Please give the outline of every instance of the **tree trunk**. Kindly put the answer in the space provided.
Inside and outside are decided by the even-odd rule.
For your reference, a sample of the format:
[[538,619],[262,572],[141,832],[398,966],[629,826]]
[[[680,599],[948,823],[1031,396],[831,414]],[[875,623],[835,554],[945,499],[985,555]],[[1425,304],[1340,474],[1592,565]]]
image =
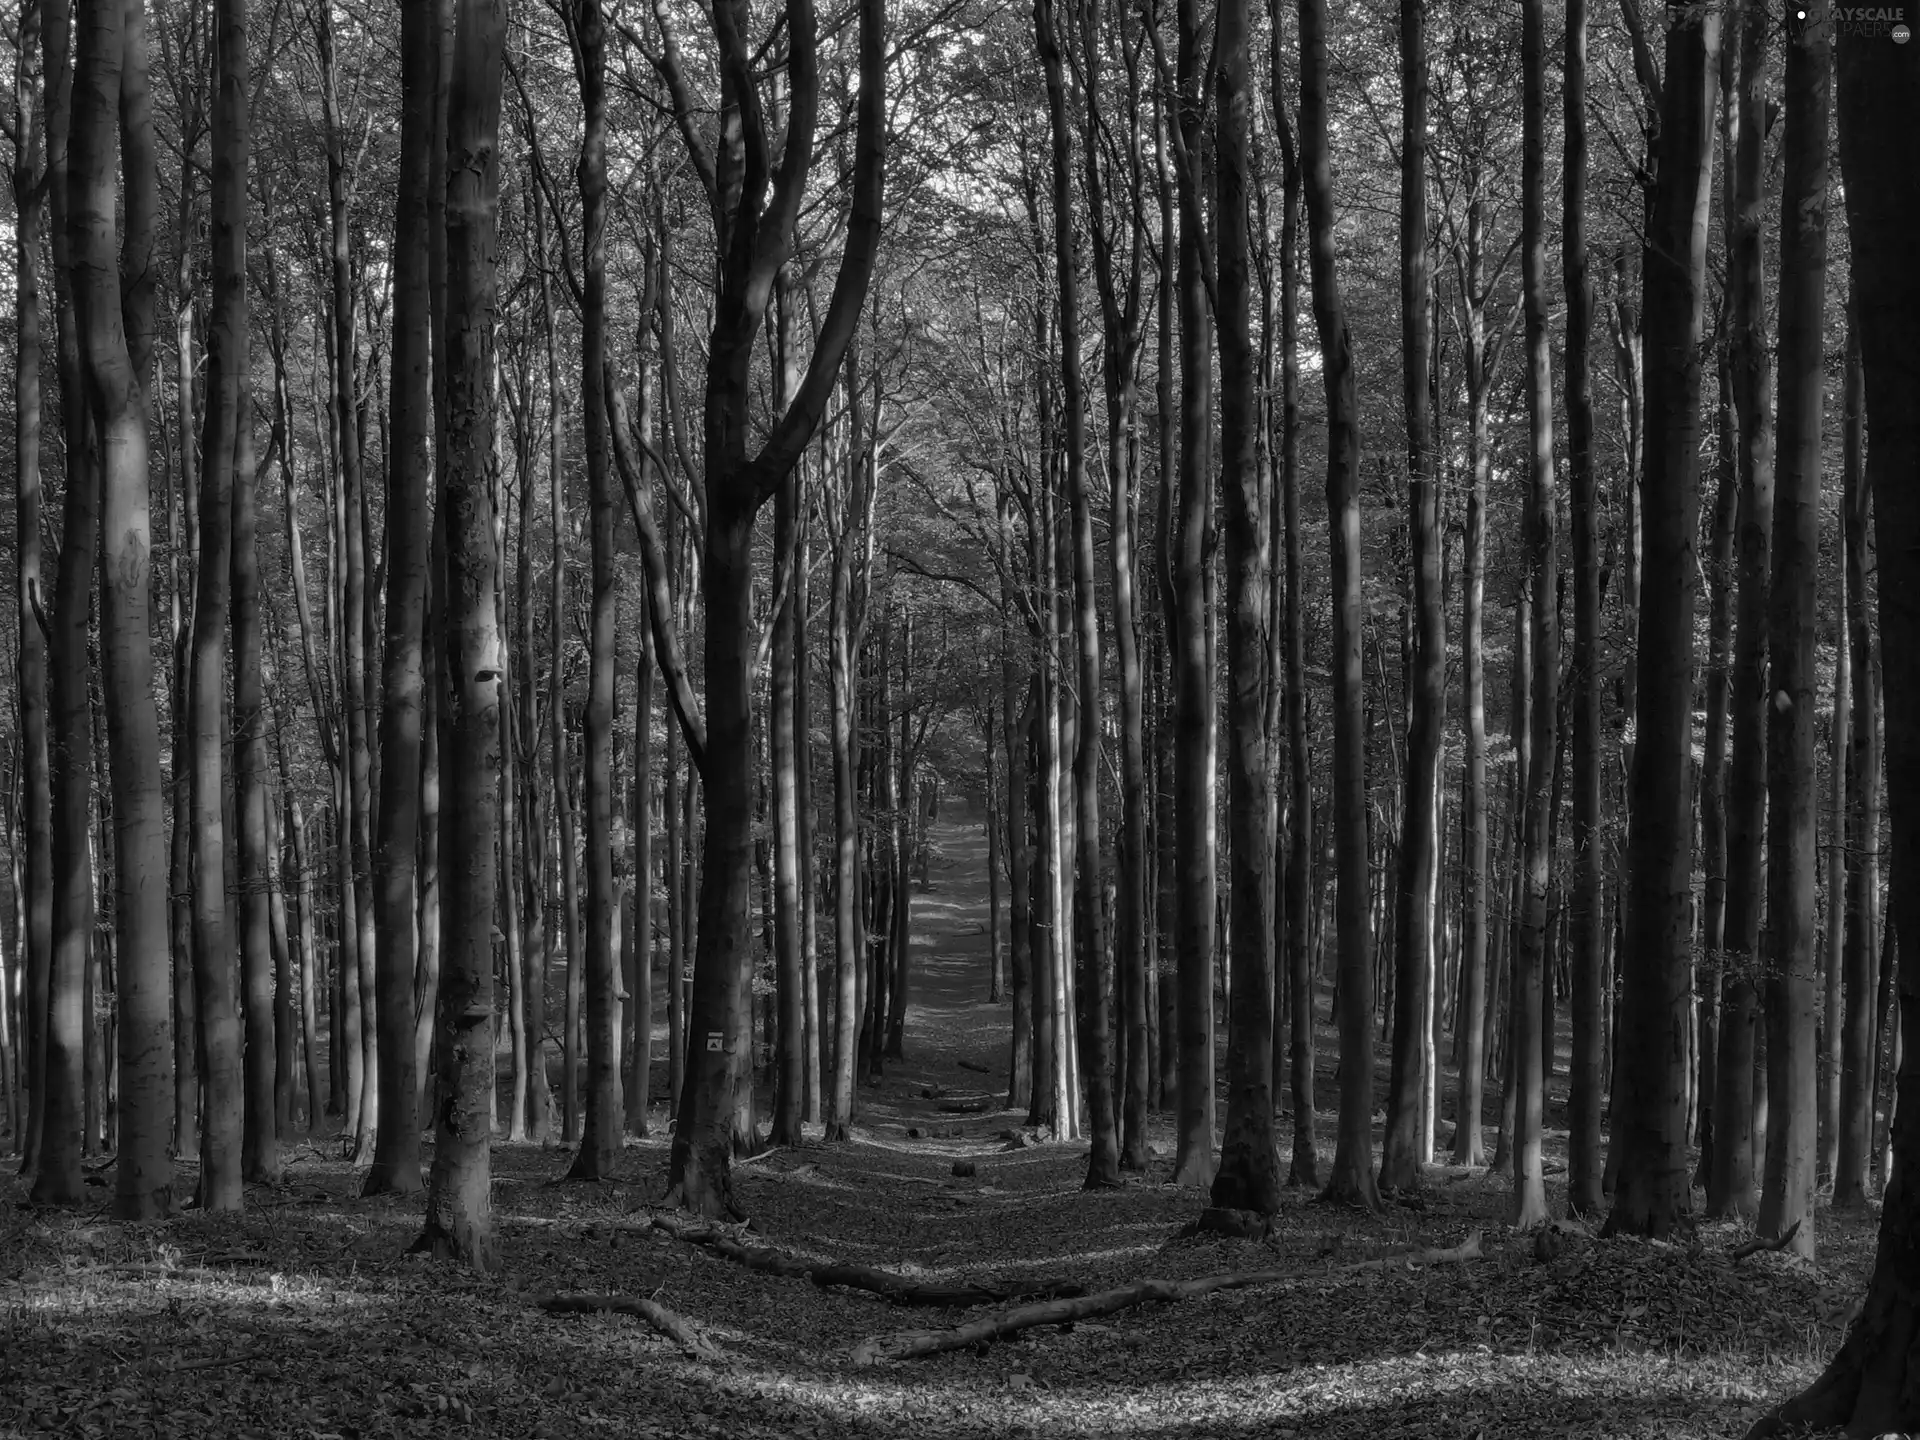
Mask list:
[[[774,945],[778,1008],[775,1102],[770,1144],[785,1146],[801,1143],[804,1106],[805,1021],[800,924],[800,853],[798,843],[798,750],[801,743],[794,696],[799,651],[798,632],[805,620],[794,592],[801,476],[797,469],[776,492],[774,536],[776,610],[770,621],[773,631],[768,718],[774,841]],[[785,314],[790,300],[781,284],[782,336],[785,340]]]
[[363,456],[349,206],[353,181],[348,162],[348,121],[340,109],[332,20],[325,12],[316,12],[328,165],[334,426],[338,458],[342,585],[339,624],[344,674],[347,828],[341,839],[352,893],[345,912],[354,918],[350,950],[356,971],[347,983],[357,987],[359,1033],[346,1041],[360,1050],[358,1107],[350,1090],[347,1125],[356,1164],[373,1157],[379,1106],[377,941],[372,882],[373,797],[366,651],[367,623]]
[[[1217,13],[1215,206],[1222,429],[1222,478],[1228,566],[1228,799],[1231,867],[1229,937],[1232,961],[1228,1110],[1220,1157],[1209,1195],[1214,1206],[1273,1214],[1279,1209],[1281,1180],[1273,1123],[1272,1028],[1274,1023],[1272,891],[1264,873],[1272,853],[1271,772],[1266,738],[1268,569],[1270,544],[1265,470],[1256,457],[1258,367],[1250,330],[1251,262],[1249,238],[1251,94],[1248,0],[1222,0]],[[1098,715],[1090,709],[1084,729],[1097,729]]]
[[1818,1005],[1816,891],[1818,860],[1818,731],[1816,641],[1821,512],[1826,246],[1832,58],[1830,32],[1792,27],[1787,37],[1785,67],[1785,167],[1782,186],[1781,284],[1779,306],[1779,453],[1768,621],[1770,718],[1768,736],[1768,961],[1766,994],[1769,1118],[1759,1233],[1791,1238],[1792,1251],[1810,1260],[1815,1254],[1814,1192],[1817,1184],[1816,1010]]
[[1586,56],[1588,13],[1587,0],[1570,0],[1567,11],[1563,82],[1562,269],[1567,308],[1565,396],[1572,517],[1574,610],[1571,735],[1573,872],[1568,899],[1572,979],[1572,1061],[1568,1105],[1569,1151],[1569,1210],[1576,1215],[1597,1215],[1602,1208],[1602,1060],[1606,996],[1602,984],[1604,963],[1603,866],[1600,741],[1601,588],[1600,521],[1594,460],[1590,352],[1594,298],[1587,251],[1586,204]]
[[1432,926],[1438,848],[1438,792],[1444,724],[1446,647],[1441,561],[1440,485],[1432,443],[1432,286],[1428,268],[1426,169],[1428,90],[1424,0],[1401,0],[1400,299],[1414,633],[1408,686],[1410,703],[1395,916],[1395,981],[1391,1069],[1380,1183],[1390,1189],[1417,1188],[1432,1153],[1426,1141],[1426,1098],[1431,1080],[1426,1063],[1437,945]]
[[569,16],[584,119],[577,175],[582,201],[582,402],[587,466],[591,575],[588,690],[585,719],[583,785],[585,810],[586,916],[585,952],[569,964],[585,960],[588,1084],[581,1144],[569,1174],[580,1179],[609,1179],[619,1160],[624,1128],[620,1066],[620,976],[615,948],[613,725],[616,657],[614,547],[615,502],[604,377],[607,353],[605,20],[599,0],[575,0]]
[[1844,976],[1845,1025],[1842,1038],[1839,1146],[1834,1176],[1834,1208],[1858,1208],[1868,1199],[1872,1159],[1879,911],[1879,850],[1881,822],[1880,661],[1870,623],[1866,578],[1871,567],[1864,380],[1858,302],[1850,298],[1843,398],[1843,494],[1847,640],[1854,687],[1847,761],[1846,896]]
[[1176,169],[1176,184],[1181,193],[1177,280],[1180,370],[1178,531],[1173,565],[1176,612],[1174,651],[1175,715],[1174,836],[1176,910],[1175,929],[1179,1047],[1175,1184],[1210,1185],[1214,1173],[1215,1103],[1213,980],[1216,914],[1216,814],[1213,728],[1216,722],[1208,653],[1210,616],[1204,570],[1214,542],[1211,441],[1212,383],[1211,333],[1198,172],[1204,144],[1204,37],[1195,0],[1182,0],[1177,7],[1179,96],[1172,122],[1176,152],[1187,157]]
[[1548,1219],[1543,1174],[1542,1137],[1545,1097],[1543,1068],[1543,1001],[1552,984],[1547,936],[1552,843],[1550,832],[1556,750],[1559,677],[1552,396],[1549,368],[1548,302],[1545,244],[1545,20],[1541,0],[1524,0],[1522,11],[1523,138],[1522,256],[1529,444],[1529,479],[1524,526],[1524,554],[1531,595],[1532,646],[1529,763],[1526,772],[1519,880],[1521,899],[1511,987],[1515,1129],[1511,1225],[1522,1231]]
[[[151,298],[140,295],[152,227],[152,132],[147,97],[143,15],[138,4],[90,0],[76,11],[67,227],[72,274],[75,321],[84,356],[87,405],[98,447],[103,576],[100,612],[104,695],[111,752],[119,1076],[118,1157],[114,1212],[122,1220],[149,1220],[171,1212],[172,1161],[167,1152],[172,1094],[165,825],[150,640],[151,560],[146,401],[142,374],[150,351]],[[115,180],[113,160],[116,117],[126,162],[124,259],[135,267],[114,286]],[[81,571],[80,627],[84,627],[92,541],[86,521],[64,531],[63,593],[69,568]],[[46,21],[66,26],[66,15],[49,13]],[[69,469],[70,487],[84,473]],[[71,663],[85,664],[84,645]]]
[[457,0],[448,106],[446,376],[448,454],[441,497],[447,546],[444,615],[448,740],[443,788],[443,903],[435,1142],[422,1247],[480,1272],[498,1263],[490,1199],[490,1115],[493,1086],[493,942],[502,690],[491,475],[495,436],[493,340],[496,300],[495,238],[499,188],[498,140],[506,16],[499,0]]
[[1361,456],[1356,386],[1351,341],[1336,272],[1329,116],[1328,15],[1326,0],[1299,0],[1301,63],[1300,132],[1313,299],[1329,418],[1326,484],[1332,575],[1333,632],[1332,641],[1334,764],[1332,812],[1337,880],[1338,1019],[1340,1030],[1340,1096],[1338,1138],[1328,1195],[1373,1210],[1379,1203],[1372,1165],[1373,1062],[1370,1027],[1373,975],[1369,918],[1364,692],[1361,663],[1362,569],[1358,485]]
[[1621,1078],[1614,1137],[1622,1152],[1615,1206],[1606,1223],[1614,1231],[1665,1236],[1691,1205],[1686,1146],[1686,1037],[1691,1018],[1692,726],[1693,617],[1697,567],[1699,393],[1707,214],[1713,137],[1710,121],[1720,17],[1705,13],[1669,28],[1666,37],[1659,168],[1642,265],[1645,340],[1654,372],[1647,387],[1645,469],[1642,479],[1643,596],[1657,601],[1639,606],[1636,732],[1630,781],[1628,933],[1623,953]]
[[[1920,497],[1909,483],[1920,458],[1920,416],[1911,403],[1920,372],[1920,226],[1915,225],[1913,189],[1901,181],[1911,162],[1886,136],[1920,133],[1920,67],[1912,51],[1854,25],[1837,37],[1839,140],[1862,359],[1867,423],[1872,441],[1867,457],[1881,560],[1911,555],[1920,543]],[[1906,1102],[1895,1119],[1895,1168],[1883,1205],[1876,1262],[1860,1315],[1838,1353],[1808,1390],[1756,1424],[1750,1435],[1778,1434],[1788,1429],[1844,1427],[1852,1434],[1870,1435],[1920,1426],[1920,1403],[1910,1385],[1920,1320],[1912,1300],[1920,1277],[1920,1221],[1913,1186],[1920,1173],[1920,1107]],[[1886,709],[1886,755],[1896,877],[1915,873],[1920,754],[1913,718],[1920,696],[1920,582],[1910,564],[1884,563],[1878,569]],[[1893,941],[1901,948],[1900,1010],[1903,1028],[1920,1020],[1914,945],[1920,941],[1920,895],[1891,887]],[[1832,24],[1830,7],[1816,2],[1792,43],[1808,50],[1807,60],[1819,65]]]
[[1737,423],[1740,500],[1736,547],[1739,584],[1731,706],[1733,734],[1728,785],[1727,892],[1723,946],[1725,972],[1716,1089],[1714,1162],[1707,1193],[1707,1215],[1752,1214],[1757,1206],[1755,1064],[1759,1010],[1760,949],[1766,892],[1767,596],[1774,485],[1769,385],[1771,360],[1764,336],[1765,310],[1762,227],[1765,204],[1764,80],[1766,39],[1772,20],[1763,5],[1749,3],[1743,11],[1737,87],[1738,135],[1727,227],[1732,318],[1730,356]]
[[424,647],[431,538],[433,346],[426,247],[404,239],[424,232],[442,36],[433,6],[415,5],[401,16],[401,157],[396,196],[390,391],[391,429],[386,508],[386,595],[379,740],[381,760],[375,890],[379,1117],[374,1155],[362,1192],[411,1194],[421,1189],[418,1055],[414,1033],[423,737],[426,724]]
[[225,819],[226,645],[233,553],[234,491],[237,483],[251,484],[251,443],[247,443],[248,474],[240,480],[241,431],[250,431],[247,398],[246,222],[248,143],[247,19],[244,5],[234,0],[217,12],[218,76],[213,124],[212,235],[213,288],[200,491],[201,564],[198,570],[192,674],[192,779],[195,988],[198,1013],[202,1118],[199,1204],[209,1210],[239,1210],[242,1205],[244,1108],[241,1020],[227,884],[227,828]]
[[[51,847],[51,788],[48,741],[48,667],[45,590],[41,563],[42,485],[40,463],[42,329],[39,278],[43,169],[39,143],[44,117],[39,81],[42,58],[41,0],[24,0],[20,13],[15,91],[15,354],[16,562],[18,642],[17,684],[21,823],[16,831],[20,932],[18,992],[21,1020],[13,1042],[27,1101],[27,1115],[12,1120],[22,1156],[22,1173],[31,1174],[37,1165],[46,1070],[44,1060],[55,885]],[[54,241],[65,252],[64,235]]]

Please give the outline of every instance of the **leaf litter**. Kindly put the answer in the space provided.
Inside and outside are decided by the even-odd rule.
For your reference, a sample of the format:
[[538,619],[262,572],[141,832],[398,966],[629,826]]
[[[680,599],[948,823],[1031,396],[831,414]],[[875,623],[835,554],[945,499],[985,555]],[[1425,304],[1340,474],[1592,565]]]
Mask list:
[[[743,1240],[810,1263],[874,1267],[928,1286],[1014,1287],[1060,1276],[1094,1294],[1150,1278],[1179,1282],[1230,1271],[1287,1270],[1285,1282],[1129,1309],[923,1358],[856,1365],[856,1347],[899,1328],[901,1312],[881,1296],[749,1268],[656,1228],[649,1206],[666,1192],[665,1115],[655,1107],[653,1139],[629,1141],[616,1183],[565,1185],[566,1149],[497,1145],[493,1194],[504,1267],[481,1278],[405,1253],[421,1226],[419,1197],[361,1200],[353,1167],[308,1144],[293,1151],[282,1184],[249,1188],[246,1213],[122,1226],[100,1204],[78,1213],[30,1208],[18,1177],[0,1179],[0,1440],[31,1436],[358,1440],[389,1436],[610,1437],[1268,1437],[1728,1436],[1811,1379],[1839,1343],[1872,1260],[1877,1211],[1819,1212],[1817,1265],[1768,1251],[1734,1262],[1742,1225],[1704,1223],[1672,1243],[1600,1239],[1564,1221],[1548,1241],[1504,1229],[1508,1183],[1485,1172],[1433,1167],[1420,1194],[1371,1218],[1290,1191],[1268,1238],[1182,1233],[1207,1202],[1199,1191],[1174,1188],[1166,1158],[1119,1189],[1084,1192],[1085,1143],[1033,1143],[1017,1112],[986,1109],[953,1126],[938,1097],[981,1094],[980,1068],[1000,1055],[1008,1007],[984,1002],[984,944],[970,903],[919,934],[906,1060],[863,1093],[853,1142],[770,1152],[735,1168],[735,1191],[754,1224]],[[642,1297],[684,1317],[708,1346],[697,1355],[629,1314],[547,1314],[539,1300],[556,1292]],[[1399,1251],[1455,1245],[1482,1229],[1484,1256],[1457,1265],[1352,1267]],[[938,1329],[996,1313],[992,1306],[915,1311],[915,1323]],[[1172,1136],[1157,1116],[1154,1145],[1169,1154]],[[181,1165],[176,1193],[192,1194],[193,1167]],[[1549,1154],[1564,1154],[1565,1132],[1548,1131]]]

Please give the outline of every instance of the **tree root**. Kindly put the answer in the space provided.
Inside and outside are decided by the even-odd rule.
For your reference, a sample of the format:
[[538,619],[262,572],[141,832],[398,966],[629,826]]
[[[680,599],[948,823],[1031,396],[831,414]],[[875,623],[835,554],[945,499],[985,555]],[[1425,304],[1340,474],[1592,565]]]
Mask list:
[[1789,1245],[1801,1227],[1801,1221],[1797,1220],[1776,1238],[1754,1237],[1732,1248],[1729,1253],[1732,1262],[1736,1263],[1755,1253],[1780,1251]]
[[946,1330],[898,1332],[865,1340],[853,1351],[854,1364],[865,1366],[881,1360],[905,1359],[980,1345],[1046,1324],[1064,1326],[1149,1303],[1172,1303],[1227,1289],[1245,1288],[1341,1274],[1472,1260],[1482,1254],[1480,1232],[1474,1231],[1458,1246],[1409,1252],[1330,1268],[1313,1266],[1219,1274],[1182,1281],[1148,1279],[1097,1294],[1026,1305]]
[[897,1305],[963,1307],[1085,1295],[1084,1288],[1064,1279],[1046,1279],[997,1285],[979,1284],[950,1285],[924,1282],[874,1267],[832,1263],[818,1263],[783,1254],[769,1247],[748,1245],[716,1226],[687,1224],[671,1217],[655,1216],[653,1226],[685,1242],[707,1248],[751,1270],[791,1278],[806,1278],[821,1288],[849,1288],[876,1294]]
[[707,1337],[703,1331],[685,1316],[647,1297],[627,1294],[559,1293],[540,1297],[536,1302],[540,1308],[551,1313],[578,1313],[611,1312],[633,1315],[645,1320],[655,1331],[677,1342],[694,1358],[718,1361],[726,1358],[725,1353]]

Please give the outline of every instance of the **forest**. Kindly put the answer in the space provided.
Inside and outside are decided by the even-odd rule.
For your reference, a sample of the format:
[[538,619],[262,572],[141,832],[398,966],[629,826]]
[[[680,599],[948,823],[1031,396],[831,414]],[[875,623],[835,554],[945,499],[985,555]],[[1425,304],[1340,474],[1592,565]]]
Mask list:
[[1920,992],[1920,634],[1920,58],[1904,11],[1811,0],[1030,0],[22,0],[6,14],[11,447],[0,692],[0,1257],[0,1435],[480,1435],[1879,1436],[1920,1426]]

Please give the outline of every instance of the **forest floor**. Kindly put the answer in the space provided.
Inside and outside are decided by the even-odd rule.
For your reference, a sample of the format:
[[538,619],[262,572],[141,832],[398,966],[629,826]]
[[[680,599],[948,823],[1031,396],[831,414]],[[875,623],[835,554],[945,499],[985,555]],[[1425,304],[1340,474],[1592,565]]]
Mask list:
[[[756,1272],[653,1228],[649,1208],[666,1190],[665,1110],[655,1107],[652,1139],[630,1142],[617,1183],[564,1184],[565,1149],[496,1144],[494,1196],[504,1269],[483,1280],[405,1253],[421,1227],[419,1198],[358,1200],[359,1176],[328,1147],[296,1146],[280,1185],[250,1187],[245,1214],[123,1226],[107,1218],[110,1174],[93,1173],[98,1202],[79,1214],[28,1208],[18,1180],[0,1181],[0,1437],[140,1435],[362,1440],[377,1436],[619,1437],[994,1436],[1344,1437],[1737,1436],[1762,1408],[1809,1381],[1837,1344],[1870,1262],[1877,1214],[1819,1214],[1819,1265],[1772,1252],[1732,1258],[1744,1228],[1706,1223],[1678,1244],[1601,1240],[1570,1226],[1545,1243],[1505,1231],[1506,1181],[1435,1166],[1421,1191],[1372,1218],[1290,1191],[1269,1240],[1177,1236],[1206,1203],[1197,1191],[1173,1188],[1164,1116],[1151,1173],[1116,1190],[1084,1193],[1085,1143],[1017,1145],[1022,1114],[1000,1110],[1009,1006],[987,1004],[984,853],[977,821],[939,824],[931,887],[914,897],[915,968],[903,1061],[862,1095],[854,1142],[772,1152],[736,1167],[735,1193],[755,1222],[752,1243],[949,1282],[1064,1276],[1094,1292],[1148,1276],[1176,1279],[1257,1268],[1306,1270],[1284,1282],[1140,1308],[921,1359],[857,1366],[853,1348],[869,1336],[956,1324],[982,1311],[901,1310],[874,1296]],[[534,1302],[552,1290],[648,1295],[697,1323],[719,1355],[702,1359],[624,1314],[548,1314]],[[1484,1230],[1483,1259],[1343,1272],[1336,1267],[1421,1246],[1450,1246]],[[1549,1133],[1549,1196],[1560,1213],[1565,1132]],[[1323,1034],[1321,1096],[1332,1097],[1331,1030]],[[937,1108],[972,1098],[993,1108],[960,1116]]]

